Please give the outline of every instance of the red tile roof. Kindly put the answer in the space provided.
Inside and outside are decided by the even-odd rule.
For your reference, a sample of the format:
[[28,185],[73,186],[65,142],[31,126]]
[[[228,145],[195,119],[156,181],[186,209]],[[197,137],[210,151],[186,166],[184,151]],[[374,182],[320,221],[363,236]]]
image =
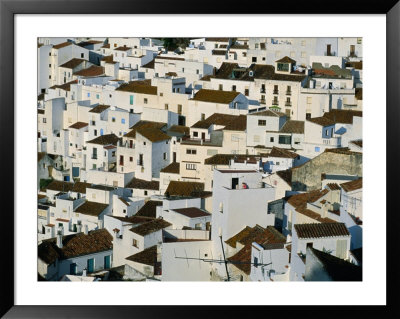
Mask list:
[[77,122],[68,127],[71,128],[76,129],[80,129],[84,127],[88,126],[88,123],[82,122]]
[[295,224],[294,227],[296,231],[298,238],[317,238],[332,237],[347,236],[351,236],[347,228],[344,223],[340,223],[334,222],[336,223],[325,223],[303,224]]
[[359,179],[347,182],[340,184],[340,185],[345,192],[350,192],[358,189],[362,189],[362,178],[359,178]]
[[201,209],[194,207],[187,207],[189,208],[171,209],[174,211],[185,216],[190,218],[203,217],[211,216],[211,214]]

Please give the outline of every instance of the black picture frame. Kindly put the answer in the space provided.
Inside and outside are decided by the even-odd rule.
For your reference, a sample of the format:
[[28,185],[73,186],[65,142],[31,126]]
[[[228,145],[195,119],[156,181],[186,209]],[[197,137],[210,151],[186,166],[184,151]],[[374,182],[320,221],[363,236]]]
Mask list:
[[[394,199],[398,196],[395,181],[399,174],[399,162],[398,139],[400,135],[399,114],[400,96],[399,81],[400,5],[397,0],[374,1],[353,0],[319,1],[315,0],[286,2],[284,6],[278,1],[265,1],[256,4],[255,1],[245,6],[205,0],[198,7],[191,3],[178,1],[148,0],[129,1],[121,0],[54,0],[50,1],[38,0],[0,0],[0,125],[1,135],[0,144],[6,155],[0,156],[1,170],[0,175],[3,182],[1,209],[4,223],[0,233],[2,246],[0,267],[1,271],[1,302],[0,315],[6,318],[74,318],[91,317],[102,318],[143,318],[164,316],[179,317],[187,316],[194,317],[226,316],[231,310],[235,316],[254,316],[254,309],[258,315],[303,316],[317,312],[321,312],[331,316],[352,317],[364,315],[380,316],[386,318],[400,316],[399,308],[396,304],[398,297],[397,291],[399,280],[395,272],[398,240],[394,230],[399,220]],[[186,306],[20,306],[15,306],[14,267],[14,196],[15,189],[14,138],[15,123],[14,110],[14,15],[19,14],[123,14],[261,14],[385,14],[387,21],[386,37],[387,63],[386,67],[387,95],[387,129],[386,133],[387,195],[386,202],[387,232],[387,279],[387,306],[328,306],[306,307],[291,306],[284,309],[271,305],[267,311],[258,307],[250,307]],[[382,104],[376,108],[384,108]]]

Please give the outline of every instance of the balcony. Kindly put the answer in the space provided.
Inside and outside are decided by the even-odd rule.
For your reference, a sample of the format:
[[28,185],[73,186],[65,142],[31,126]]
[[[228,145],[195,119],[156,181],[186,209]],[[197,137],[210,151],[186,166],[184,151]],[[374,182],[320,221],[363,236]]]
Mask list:
[[266,100],[265,99],[261,99],[259,102],[261,103],[259,104],[264,104],[265,105],[266,104]]
[[290,107],[292,106],[292,103],[290,102],[285,102],[285,106]]
[[92,154],[91,157],[91,159],[97,160],[98,159],[97,154]]
[[279,90],[275,90],[274,88],[273,93],[274,94],[279,94]]
[[277,100],[272,100],[272,105],[274,106],[278,106],[279,105],[279,101]]
[[90,123],[93,127],[94,126],[96,125],[96,121],[90,121]]
[[292,92],[287,90],[285,94],[289,96],[291,96]]
[[143,161],[139,160],[137,160],[137,165],[139,166],[143,166]]
[[266,89],[265,88],[261,88],[260,91],[260,93],[266,93]]

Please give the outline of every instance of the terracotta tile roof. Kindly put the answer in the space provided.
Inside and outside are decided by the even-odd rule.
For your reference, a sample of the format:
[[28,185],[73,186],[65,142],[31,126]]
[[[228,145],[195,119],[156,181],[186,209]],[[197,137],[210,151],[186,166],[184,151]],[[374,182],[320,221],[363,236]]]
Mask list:
[[363,69],[363,62],[361,61],[357,62],[359,61],[348,61],[350,62],[346,62],[345,66],[348,67],[353,67],[354,69],[361,70]]
[[71,42],[64,42],[53,46],[54,49],[58,49],[68,46],[72,44]]
[[236,43],[232,45],[231,45],[230,49],[248,49],[249,47],[248,45],[244,45]]
[[225,243],[234,248],[236,248],[236,243],[243,238],[247,237],[253,229],[252,227],[247,226],[238,233],[227,240],[226,239]]
[[257,160],[261,158],[259,155],[255,155],[237,154],[217,154],[204,160],[205,165],[229,165],[230,161],[230,160],[234,159],[238,161],[251,160],[255,159]]
[[105,74],[104,67],[93,65],[88,68],[75,72],[73,75],[77,76],[92,77],[103,75]]
[[155,190],[159,190],[159,181],[148,181],[136,178],[132,178],[132,180],[124,187],[127,188],[138,189]]
[[329,190],[325,189],[321,190],[316,190],[305,193],[298,194],[290,196],[288,200],[288,203],[292,205],[293,207],[298,208],[305,208],[307,207],[307,203],[312,203],[316,201],[321,198],[329,192]]
[[81,205],[77,208],[75,210],[76,213],[80,213],[86,215],[94,216],[98,216],[110,205],[96,202],[87,201]]
[[294,159],[298,157],[299,155],[296,153],[289,151],[285,149],[279,148],[274,146],[268,155],[270,157],[289,158]]
[[159,130],[163,128],[168,124],[160,122],[155,122],[142,120],[138,122],[135,125],[130,128],[132,130],[123,136],[126,136],[124,137],[135,138],[136,136],[136,131],[139,129],[145,129],[150,128],[159,129]]
[[76,193],[86,194],[86,188],[91,187],[92,184],[91,183],[81,182],[75,182],[74,186],[73,184],[72,192],[78,192]]
[[119,139],[115,134],[105,134],[107,135],[102,135],[93,139],[89,141],[86,142],[88,143],[102,145],[111,145],[109,144],[116,145]]
[[225,79],[230,78],[232,74],[233,70],[239,68],[239,65],[236,63],[223,62],[220,67],[217,71],[214,77],[216,78]]
[[328,183],[327,186],[328,186],[330,190],[340,190],[340,188],[338,184],[336,183]]
[[138,226],[132,228],[129,230],[141,236],[145,236],[152,233],[160,230],[167,227],[171,226],[172,224],[162,219],[158,218],[142,224]]
[[110,43],[106,43],[108,44],[104,44],[101,48],[110,48]]
[[282,179],[290,186],[292,185],[292,170],[290,169],[286,169],[288,170],[277,171],[276,174]]
[[174,211],[187,217],[191,218],[202,217],[211,216],[211,214],[201,209],[194,207],[187,207],[189,208],[171,209]]
[[362,148],[363,146],[362,139],[358,140],[351,141],[348,143],[351,143],[357,146]]
[[113,248],[112,242],[113,236],[105,229],[90,231],[87,235],[80,233],[71,235],[63,236],[62,240],[63,248],[58,248],[56,244],[56,238],[53,238],[45,240],[38,246],[38,257],[47,264],[52,264],[58,259],[67,259],[80,256],[87,255],[109,250]]
[[287,120],[279,132],[282,133],[305,134],[304,133],[304,121],[291,120]]
[[306,120],[308,121],[324,127],[334,125],[335,123],[334,121],[329,119],[330,118],[324,117],[317,117],[315,118],[311,118]]
[[155,58],[154,60],[153,58],[153,60],[142,66],[142,68],[145,68],[154,69]]
[[193,182],[181,181],[170,181],[165,193],[166,195],[167,193],[171,196],[193,196],[192,194],[196,192],[203,191],[204,191],[204,183]]
[[70,88],[71,84],[75,84],[79,82],[76,80],[72,80],[74,81],[71,81],[61,85],[55,85],[49,88],[52,89],[60,89],[66,91],[70,91]]
[[192,100],[199,101],[207,102],[224,104],[228,104],[232,102],[240,93],[239,92],[225,91],[218,90],[200,89],[195,95]]
[[263,116],[276,117],[280,117],[287,116],[284,113],[276,111],[270,110],[263,110],[265,111],[257,112],[256,112],[248,114],[250,116]]
[[159,55],[155,57],[155,59],[172,60],[176,60],[183,61],[186,59],[177,57],[165,56],[161,56]]
[[245,115],[240,115],[230,121],[223,129],[223,130],[238,131],[246,131],[247,125],[247,116]]
[[38,152],[38,162],[39,162],[45,157],[47,153],[45,152]]
[[117,63],[113,61],[113,55],[108,55],[110,56],[104,56],[101,60],[101,61],[105,61],[107,63],[114,63],[112,64]]
[[130,82],[122,84],[119,88],[116,89],[116,91],[130,92],[135,93],[145,94],[152,95],[157,95],[157,86],[151,86],[148,81],[130,81]]
[[168,72],[164,74],[166,75],[164,76],[170,76],[177,77],[177,73],[175,72]]
[[71,128],[76,129],[80,129],[84,127],[88,126],[88,123],[82,122],[77,122],[68,127]]
[[158,201],[150,200],[151,201],[147,201],[141,209],[134,215],[136,216],[151,217],[156,218],[156,207],[158,206],[162,206],[162,201]]
[[216,50],[212,50],[212,55],[216,55],[225,56],[227,52],[226,50],[220,50],[214,49]]
[[275,61],[275,62],[282,63],[290,63],[295,64],[296,62],[296,61],[292,59],[287,56],[284,57],[280,59]]
[[[219,125],[224,126],[229,125],[232,121],[236,120],[240,117],[236,115],[235,115],[216,113],[215,113],[210,116],[204,120],[199,121],[192,125],[192,128],[199,128],[206,129],[210,127],[212,125]],[[246,121],[246,117],[244,116],[244,117]]]
[[296,212],[297,212],[308,217],[313,219],[321,223],[336,223],[336,221],[332,219],[325,217],[325,218],[323,217],[319,214],[309,209],[305,208],[296,208]]
[[180,163],[176,162],[174,162],[172,163],[160,170],[160,172],[166,173],[179,174],[180,172]]
[[78,66],[84,62],[86,62],[86,60],[77,58],[74,58],[59,66],[60,67],[66,68],[73,69]]
[[363,96],[362,92],[363,92],[362,88],[356,88],[355,91],[355,98],[358,100],[363,100]]
[[362,111],[346,110],[337,109],[333,109],[328,112],[324,113],[323,118],[327,118],[335,123],[350,124],[354,123],[353,122],[353,116],[362,117]]
[[358,189],[362,189],[362,178],[359,178],[359,179],[347,182],[340,184],[340,185],[345,192],[350,192]]
[[131,261],[152,266],[155,266],[157,262],[157,246],[155,245],[153,246],[148,248],[140,252],[130,256],[125,259]]
[[323,151],[329,153],[334,153],[346,155],[353,155],[362,154],[359,152],[350,151],[349,148],[345,147],[341,148],[328,148]]
[[110,105],[106,105],[100,104],[92,108],[89,112],[94,113],[102,113],[102,112],[110,107]]
[[204,41],[209,42],[229,42],[229,39],[231,38],[217,37],[209,37],[204,39],[206,40]]
[[113,50],[117,51],[127,51],[131,49],[132,48],[124,46],[122,47],[118,47]]
[[172,132],[176,132],[186,135],[184,136],[189,136],[190,134],[190,128],[186,126],[180,125],[173,125],[167,130]]
[[230,261],[239,269],[249,275],[251,268],[251,257],[252,243],[254,242],[258,243],[265,248],[267,245],[276,244],[282,244],[279,248],[283,248],[283,244],[287,242],[286,241],[286,237],[284,236],[272,226],[269,226],[265,229],[258,225],[256,225],[248,231],[245,229],[242,234],[237,242],[238,242],[245,246],[237,253],[229,258],[227,259]]
[[303,224],[295,224],[294,227],[296,231],[298,238],[319,238],[330,237],[347,236],[351,236],[347,228],[344,223],[339,223],[335,222],[333,223],[325,223]]
[[54,180],[44,189],[50,190],[62,192],[67,192],[72,190],[73,188],[73,183],[61,181],[55,180]]
[[56,221],[67,222],[69,222],[69,219],[67,219],[57,218]]
[[156,218],[149,218],[151,217],[132,215],[134,216],[126,217],[116,216],[108,215],[108,216],[116,219],[126,223],[133,224],[140,224],[148,222],[155,219]]
[[138,133],[143,136],[147,139],[153,143],[168,140],[172,138],[159,129],[149,127],[151,128],[138,128],[136,131],[136,133]]

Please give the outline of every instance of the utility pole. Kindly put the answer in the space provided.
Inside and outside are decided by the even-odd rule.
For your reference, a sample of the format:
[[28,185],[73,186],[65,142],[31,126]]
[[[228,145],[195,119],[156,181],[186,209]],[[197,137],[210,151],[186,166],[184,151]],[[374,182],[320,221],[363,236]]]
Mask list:
[[220,237],[222,251],[223,253],[224,262],[227,275],[227,281],[230,281],[230,278],[227,265],[227,261],[225,255],[223,244],[222,238],[222,234]]

